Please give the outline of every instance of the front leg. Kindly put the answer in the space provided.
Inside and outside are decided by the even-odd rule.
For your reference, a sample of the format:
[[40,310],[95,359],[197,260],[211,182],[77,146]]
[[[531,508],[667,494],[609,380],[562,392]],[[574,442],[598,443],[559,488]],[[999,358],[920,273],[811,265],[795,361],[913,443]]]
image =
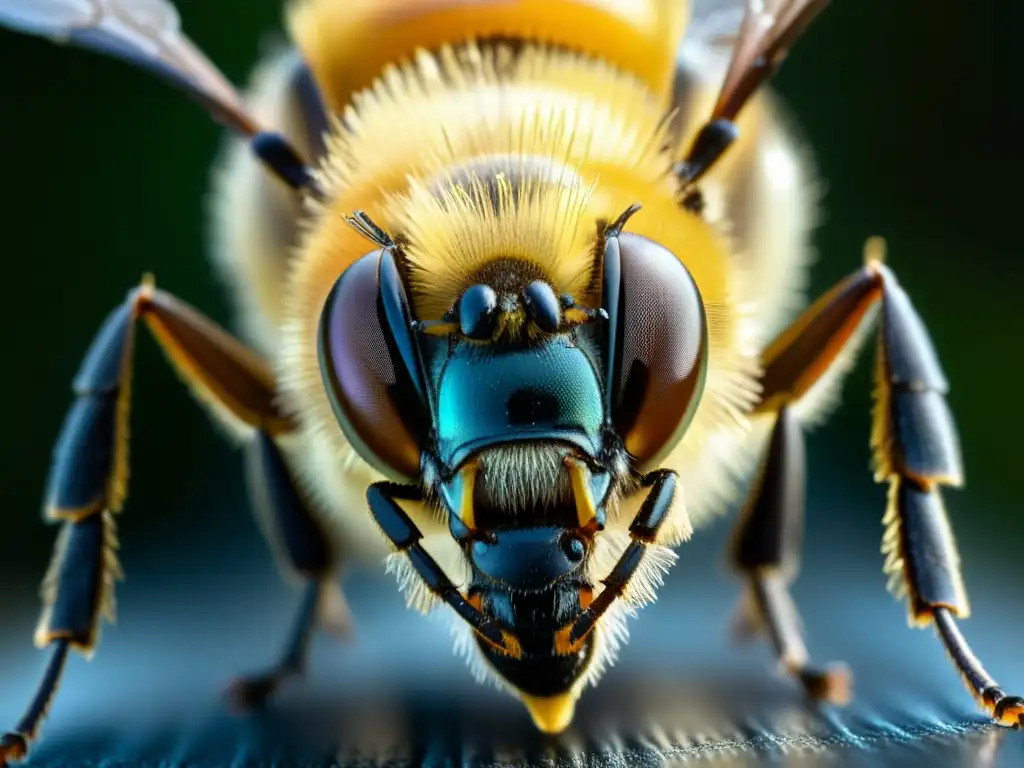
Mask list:
[[890,486],[883,549],[892,586],[907,593],[910,624],[921,627],[933,624],[956,668],[982,706],[1002,725],[1016,726],[1024,722],[1024,700],[1006,694],[972,653],[955,620],[969,616],[969,605],[959,566],[959,555],[940,493],[942,485],[960,486],[963,480],[956,426],[944,397],[949,387],[923,323],[893,273],[881,263],[881,257],[870,254],[866,265],[812,305],[765,351],[762,400],[757,415],[779,418],[788,407],[798,404],[844,356],[845,349],[871,307],[881,301],[881,326],[878,333],[875,400],[872,437],[877,480]]
[[577,652],[603,615],[625,592],[631,580],[641,565],[648,546],[655,543],[658,533],[672,506],[677,482],[677,474],[670,470],[656,470],[641,478],[641,486],[649,489],[648,494],[632,522],[629,529],[631,540],[608,576],[603,579],[604,589],[575,619],[557,632],[555,639],[555,651],[561,655],[568,655]]
[[366,494],[371,514],[394,548],[405,555],[416,572],[430,591],[434,593],[450,607],[482,637],[502,652],[514,657],[520,656],[522,652],[518,640],[510,633],[502,628],[494,618],[485,614],[458,590],[434,559],[421,545],[422,533],[415,523],[397,502],[403,500],[419,502],[423,501],[422,489],[417,486],[386,482],[378,482],[370,486]]
[[[268,364],[195,310],[146,281],[112,312],[94,339],[73,383],[75,397],[54,450],[45,511],[46,520],[62,524],[51,567],[45,577],[42,593],[44,608],[35,636],[36,646],[49,648],[49,658],[36,692],[14,730],[0,737],[0,766],[25,757],[56,692],[69,650],[91,655],[97,645],[101,618],[114,619],[114,585],[123,575],[117,559],[116,517],[127,495],[130,388],[135,326],[142,320],[190,389],[222,422],[277,457],[277,441],[295,429],[289,418],[277,409],[274,377]],[[319,585],[332,573],[332,561],[321,530],[307,508],[298,501],[292,482],[282,462],[278,472],[261,472],[259,479],[267,490],[267,512],[277,531],[286,534],[283,542],[292,566]]]

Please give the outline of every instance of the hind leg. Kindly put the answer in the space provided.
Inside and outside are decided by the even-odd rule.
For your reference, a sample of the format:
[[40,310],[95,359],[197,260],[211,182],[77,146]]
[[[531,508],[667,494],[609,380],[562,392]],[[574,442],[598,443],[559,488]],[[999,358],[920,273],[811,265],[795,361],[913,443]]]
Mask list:
[[879,241],[869,242],[865,266],[835,286],[802,314],[763,354],[762,400],[757,416],[776,418],[776,428],[764,473],[738,537],[736,562],[748,575],[762,607],[762,617],[785,662],[796,647],[794,672],[809,669],[800,660],[802,643],[794,644],[795,611],[785,612],[789,601],[785,588],[787,515],[802,507],[802,471],[798,473],[795,446],[801,427],[788,413],[807,398],[829,372],[841,368],[868,311],[877,307],[882,315],[876,343],[875,396],[872,437],[876,480],[890,485],[882,549],[891,587],[906,596],[911,626],[933,626],[952,663],[979,704],[1000,724],[1015,727],[1024,726],[1024,698],[1007,694],[973,654],[957,623],[971,613],[954,535],[941,494],[942,486],[962,486],[964,476],[955,422],[945,398],[949,385],[925,326],[893,272],[882,263],[884,249]]

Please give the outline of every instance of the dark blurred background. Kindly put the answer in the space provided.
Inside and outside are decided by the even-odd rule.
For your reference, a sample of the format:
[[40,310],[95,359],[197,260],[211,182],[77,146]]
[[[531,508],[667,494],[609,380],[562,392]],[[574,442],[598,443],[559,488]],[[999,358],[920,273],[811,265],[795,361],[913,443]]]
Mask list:
[[[959,419],[969,487],[947,494],[977,619],[965,626],[980,656],[1018,689],[1024,687],[1024,670],[1009,638],[1024,626],[1019,589],[1024,525],[1020,502],[1024,312],[1022,308],[1021,125],[1019,42],[1024,16],[1018,3],[971,0],[938,3],[838,0],[816,24],[775,81],[813,147],[827,189],[811,291],[816,295],[859,264],[864,237],[882,233],[889,241],[889,260],[928,323],[953,386],[948,400]],[[145,272],[225,325],[232,321],[226,296],[207,262],[205,203],[212,160],[222,133],[182,95],[117,61],[0,31],[0,65],[5,84],[0,136],[7,193],[2,210],[7,277],[0,317],[6,333],[6,441],[0,446],[5,542],[0,574],[5,619],[0,628],[0,712],[11,718],[28,694],[38,656],[28,649],[36,611],[35,595],[56,532],[38,517],[51,447],[70,399],[70,381],[100,321]],[[152,652],[178,648],[180,665],[212,643],[226,659],[257,665],[274,653],[292,609],[245,507],[239,458],[218,436],[143,334],[134,381],[131,494],[121,525],[123,563],[134,587],[122,592],[120,623],[89,669],[73,663],[65,694],[87,703],[81,675],[95,696],[103,676],[144,675],[166,663],[136,647],[133,666],[120,666],[111,645],[126,652],[133,625],[150,627],[162,637]],[[932,638],[905,629],[904,608],[885,594],[878,551],[885,494],[869,478],[870,355],[866,355],[844,389],[844,408],[809,440],[812,464],[807,566],[796,593],[823,599],[808,617],[814,650],[831,659],[855,638],[879,632],[922,655],[924,676],[941,678],[961,716],[974,713]],[[281,35],[280,4],[269,0],[179,0],[185,28],[235,82],[245,82],[251,63]],[[668,586],[686,608],[686,645],[695,656],[718,647],[733,588],[717,566],[724,522],[687,546]],[[632,626],[672,655],[673,616],[658,605]],[[401,606],[394,589],[358,596],[376,574],[356,575],[353,602],[364,615]],[[213,583],[240,589],[238,626],[222,605],[204,605]],[[707,613],[696,611],[714,595],[725,601]],[[424,621],[411,616],[401,632],[415,631]],[[438,665],[456,667],[441,646]],[[216,679],[203,699],[212,702]],[[139,679],[140,690],[159,691]]]

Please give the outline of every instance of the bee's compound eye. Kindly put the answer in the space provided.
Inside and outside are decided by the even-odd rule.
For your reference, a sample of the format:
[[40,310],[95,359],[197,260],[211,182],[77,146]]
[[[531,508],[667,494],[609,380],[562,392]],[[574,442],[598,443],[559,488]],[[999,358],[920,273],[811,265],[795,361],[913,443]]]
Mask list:
[[542,281],[534,281],[527,286],[523,293],[528,314],[533,322],[543,331],[547,333],[555,333],[561,324],[561,306],[558,298],[549,284]]
[[621,282],[619,319],[617,396],[613,405],[613,422],[629,453],[642,464],[658,460],[675,445],[693,417],[702,391],[707,367],[708,347],[706,315],[702,298],[689,272],[677,256],[655,242],[631,233],[619,235],[621,259]]
[[318,342],[321,373],[336,417],[348,441],[363,459],[388,476],[399,478],[413,478],[419,473],[420,451],[415,438],[417,419],[422,417],[415,412],[416,397],[396,369],[378,305],[378,280],[381,251],[376,251],[363,257],[349,266],[336,283],[323,308]]

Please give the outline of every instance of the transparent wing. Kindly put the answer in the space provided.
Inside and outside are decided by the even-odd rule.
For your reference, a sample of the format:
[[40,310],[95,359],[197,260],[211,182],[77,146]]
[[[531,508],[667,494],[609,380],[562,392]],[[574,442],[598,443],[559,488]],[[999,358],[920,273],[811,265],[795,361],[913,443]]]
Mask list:
[[200,101],[213,117],[227,126],[248,135],[256,134],[260,129],[234,88],[200,50],[181,31],[179,14],[167,0],[0,0],[0,24],[19,31],[98,51],[127,60],[171,80]]
[[733,120],[754,91],[775,73],[788,53],[789,49],[816,16],[825,8],[829,0],[745,0],[745,11],[732,47],[732,57],[711,120]]
[[[729,73],[729,89],[735,92],[744,75],[755,85],[771,75],[787,49],[817,13],[827,4],[828,0],[693,0],[690,19],[683,47],[684,54],[699,63],[702,70],[715,78],[723,78]],[[762,53],[777,57],[777,61],[757,62]],[[763,73],[751,78],[759,66]],[[742,98],[750,97],[750,90]]]
[[681,61],[686,61],[692,70],[699,73],[703,82],[721,84],[729,65],[733,47],[736,41],[746,7],[745,0],[692,0],[686,33],[679,51]]
[[69,27],[87,25],[94,14],[90,11],[88,3],[76,2],[72,0],[9,0],[0,4],[0,21],[5,26],[31,34],[56,36]]
[[686,40],[711,47],[724,49],[726,57],[738,34],[747,4],[745,0],[693,0],[691,7],[691,15]]

